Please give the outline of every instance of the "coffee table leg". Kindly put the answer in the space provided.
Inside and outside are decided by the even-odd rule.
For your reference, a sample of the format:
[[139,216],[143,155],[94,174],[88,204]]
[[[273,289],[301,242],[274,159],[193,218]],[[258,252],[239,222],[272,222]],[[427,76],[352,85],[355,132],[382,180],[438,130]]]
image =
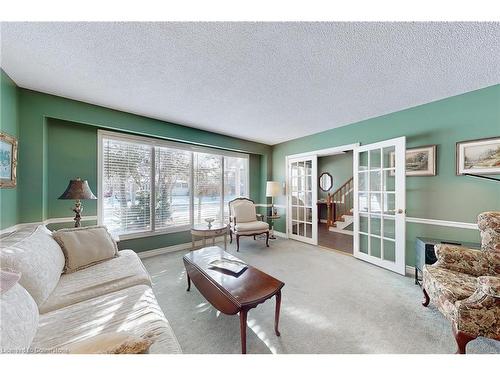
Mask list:
[[277,336],[280,336],[280,333],[278,329],[279,319],[280,312],[281,298],[281,291],[278,291],[276,295],[276,301],[275,320],[275,332]]
[[187,291],[190,291],[191,284],[191,280],[188,274],[187,276],[187,280],[188,286]]
[[246,340],[247,320],[247,311],[245,310],[241,310],[239,314],[240,314],[240,321],[241,341],[241,350],[242,354],[246,354]]

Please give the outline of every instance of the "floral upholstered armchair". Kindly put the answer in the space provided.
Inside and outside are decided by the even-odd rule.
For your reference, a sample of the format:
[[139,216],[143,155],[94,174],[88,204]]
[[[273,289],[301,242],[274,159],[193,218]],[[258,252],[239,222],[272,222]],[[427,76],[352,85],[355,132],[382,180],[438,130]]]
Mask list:
[[239,240],[240,236],[253,236],[255,241],[257,235],[266,234],[266,246],[269,247],[269,224],[263,221],[263,215],[257,214],[255,204],[253,201],[247,198],[236,198],[229,202],[230,224],[230,243],[232,243],[233,237],[233,233],[236,237],[237,247],[237,251],[239,251]]
[[481,250],[475,250],[462,247],[443,244],[434,246],[438,260],[435,264],[424,266],[423,275],[423,288],[424,298],[423,305],[427,306],[431,300],[451,323],[458,348],[457,353],[465,354],[467,343],[480,336],[500,340],[500,212],[483,212],[478,217],[478,224],[481,234]]

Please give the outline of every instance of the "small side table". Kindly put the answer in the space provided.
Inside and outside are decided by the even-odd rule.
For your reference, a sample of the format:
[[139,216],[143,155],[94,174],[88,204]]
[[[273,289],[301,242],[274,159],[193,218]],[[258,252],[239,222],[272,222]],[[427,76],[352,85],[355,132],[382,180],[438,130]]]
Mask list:
[[267,215],[266,218],[269,222],[270,221],[271,230],[270,233],[270,239],[276,239],[275,235],[274,234],[274,220],[278,219],[282,216],[278,215]]
[[192,249],[195,249],[195,244],[196,238],[202,238],[203,242],[203,247],[205,247],[207,238],[212,240],[212,245],[215,245],[215,237],[223,235],[224,237],[224,249],[227,250],[227,236],[229,228],[229,224],[217,223],[212,223],[209,229],[208,224],[198,224],[194,225],[191,229],[192,243]]

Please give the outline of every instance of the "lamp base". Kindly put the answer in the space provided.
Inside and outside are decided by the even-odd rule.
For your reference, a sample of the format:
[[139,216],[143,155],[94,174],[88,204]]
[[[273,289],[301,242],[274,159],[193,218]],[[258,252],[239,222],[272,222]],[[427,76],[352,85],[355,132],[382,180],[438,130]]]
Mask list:
[[79,199],[75,203],[75,207],[72,209],[75,213],[75,217],[74,219],[75,223],[74,227],[77,228],[81,226],[80,222],[81,220],[81,212],[83,211],[83,207]]

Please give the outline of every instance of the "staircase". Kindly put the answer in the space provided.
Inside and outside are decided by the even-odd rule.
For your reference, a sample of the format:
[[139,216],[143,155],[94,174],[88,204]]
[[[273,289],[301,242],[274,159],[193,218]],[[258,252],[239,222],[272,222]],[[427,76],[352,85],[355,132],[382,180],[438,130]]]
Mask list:
[[352,177],[348,180],[332,194],[333,210],[333,225],[329,229],[330,231],[335,232],[352,235],[353,211],[353,179]]

